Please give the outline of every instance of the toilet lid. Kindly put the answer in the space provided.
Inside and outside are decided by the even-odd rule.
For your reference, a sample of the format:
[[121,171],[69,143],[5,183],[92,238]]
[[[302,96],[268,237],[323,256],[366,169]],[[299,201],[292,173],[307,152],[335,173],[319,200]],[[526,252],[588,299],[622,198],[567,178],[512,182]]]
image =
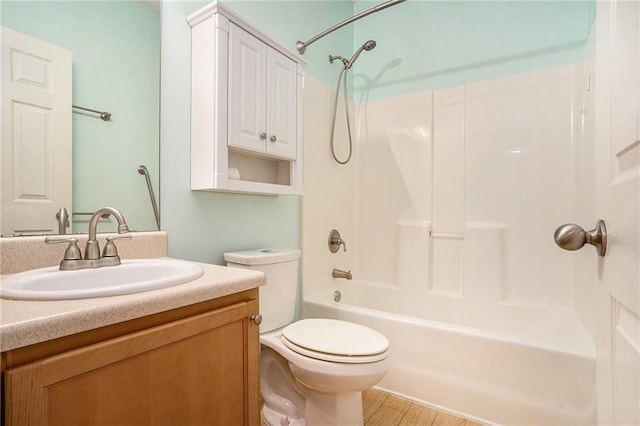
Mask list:
[[282,339],[284,344],[292,350],[306,356],[333,362],[358,363],[375,362],[385,358],[389,343],[386,337],[376,331],[361,325],[339,320],[327,319],[303,319],[287,326],[282,331]]

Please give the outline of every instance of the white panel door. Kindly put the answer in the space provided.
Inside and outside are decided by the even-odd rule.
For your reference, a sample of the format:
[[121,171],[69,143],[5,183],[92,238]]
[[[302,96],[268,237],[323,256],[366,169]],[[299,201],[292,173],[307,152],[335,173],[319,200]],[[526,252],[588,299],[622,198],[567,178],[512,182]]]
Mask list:
[[268,49],[267,76],[267,132],[268,136],[267,153],[281,158],[296,159],[297,127],[296,115],[297,111],[296,80],[296,63],[273,49]]
[[1,234],[27,234],[58,233],[58,225],[55,215],[59,208],[66,207],[70,212],[72,205],[72,130],[71,121],[72,71],[71,52],[30,36],[2,27],[1,51],[2,63],[2,145],[0,157],[1,167]]
[[267,94],[266,83],[267,45],[235,25],[231,23],[229,38],[229,80],[228,101],[229,111],[228,146],[261,153],[265,153],[265,147],[267,134],[266,121],[266,98]]
[[597,2],[596,39],[596,208],[598,217],[605,220],[608,232],[608,244],[606,256],[599,259],[597,275],[598,335],[597,349],[598,423],[602,425],[640,425],[640,132],[639,128],[640,72],[640,2],[610,0]]

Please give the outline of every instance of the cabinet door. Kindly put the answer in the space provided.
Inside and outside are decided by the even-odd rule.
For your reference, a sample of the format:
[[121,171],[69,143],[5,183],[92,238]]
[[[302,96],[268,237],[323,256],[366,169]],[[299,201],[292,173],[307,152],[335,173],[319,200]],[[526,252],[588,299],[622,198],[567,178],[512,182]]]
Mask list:
[[267,129],[266,124],[266,100],[267,94],[266,83],[267,45],[235,25],[231,23],[229,37],[229,75],[228,106],[229,125],[228,146],[257,152],[265,153]]
[[257,387],[258,375],[258,327],[248,319],[258,310],[256,300],[236,304],[74,350],[5,371],[5,420],[7,425],[153,425],[160,424],[255,425],[259,424]]
[[297,111],[296,80],[296,63],[273,49],[268,49],[267,78],[267,129],[268,136],[267,153],[281,158],[296,159]]

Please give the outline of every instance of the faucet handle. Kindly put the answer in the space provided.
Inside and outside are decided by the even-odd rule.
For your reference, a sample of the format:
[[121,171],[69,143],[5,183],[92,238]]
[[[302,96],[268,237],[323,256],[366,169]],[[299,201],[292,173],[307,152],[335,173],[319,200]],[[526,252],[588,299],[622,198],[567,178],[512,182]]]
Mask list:
[[106,238],[107,243],[117,239],[132,239],[132,235],[130,234],[126,234],[122,235],[118,235],[108,236]]
[[118,257],[117,249],[113,241],[117,239],[130,239],[133,237],[129,234],[125,234],[123,235],[107,236],[106,239],[107,243],[105,245],[103,249],[102,257]]
[[47,244],[69,243],[64,255],[64,260],[81,260],[82,258],[81,252],[77,244],[78,240],[73,237],[69,238],[61,237],[46,237],[44,241]]
[[341,237],[339,231],[338,231],[334,229],[330,232],[328,242],[329,249],[331,253],[336,253],[339,249],[341,244],[343,247],[343,249],[346,253],[346,243]]

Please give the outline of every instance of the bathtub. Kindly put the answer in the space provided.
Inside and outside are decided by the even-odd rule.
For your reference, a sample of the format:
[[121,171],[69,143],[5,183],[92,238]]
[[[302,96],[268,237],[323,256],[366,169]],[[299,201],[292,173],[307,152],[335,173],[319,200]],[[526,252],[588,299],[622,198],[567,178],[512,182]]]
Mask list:
[[303,317],[320,317],[347,320],[373,328],[384,334],[390,340],[389,371],[377,388],[477,422],[489,424],[514,425],[596,424],[595,363],[593,345],[570,316],[562,313],[520,309],[507,305],[485,312],[456,313],[462,324],[450,324],[440,317],[456,306],[448,306],[445,299],[435,302],[436,298],[408,298],[419,301],[423,311],[441,320],[427,319],[376,309],[376,299],[386,307],[401,306],[406,311],[410,302],[394,300],[394,289],[360,284],[354,281],[340,287],[341,301],[334,301],[334,291],[303,299]]

